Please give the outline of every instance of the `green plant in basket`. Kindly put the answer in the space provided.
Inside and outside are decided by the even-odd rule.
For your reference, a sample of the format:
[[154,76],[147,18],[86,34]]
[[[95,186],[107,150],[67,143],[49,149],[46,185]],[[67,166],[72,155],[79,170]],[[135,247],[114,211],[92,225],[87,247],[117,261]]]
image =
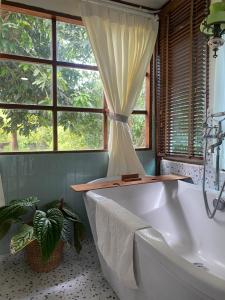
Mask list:
[[78,215],[65,203],[63,199],[51,202],[39,209],[38,206],[39,200],[35,197],[30,197],[19,200],[13,200],[7,205],[0,208],[0,240],[6,235],[13,224],[17,224],[19,227],[17,232],[12,236],[10,244],[10,250],[12,254],[19,252],[31,243],[36,240],[39,245],[43,262],[47,262],[61,240],[74,246],[77,252],[79,253],[81,249],[81,244],[84,234],[84,227]]

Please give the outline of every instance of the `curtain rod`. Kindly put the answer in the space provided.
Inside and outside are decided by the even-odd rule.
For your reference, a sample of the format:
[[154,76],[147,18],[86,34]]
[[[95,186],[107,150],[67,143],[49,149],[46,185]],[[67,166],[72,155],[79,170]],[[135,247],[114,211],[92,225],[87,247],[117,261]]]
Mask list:
[[102,6],[100,5],[105,5],[106,7],[121,10],[125,10],[123,11],[134,13],[135,11],[135,14],[140,15],[147,17],[154,17],[152,16],[160,12],[160,10],[152,10],[140,7],[138,7],[126,4],[122,2],[113,1],[109,0],[82,0],[83,2],[87,2],[96,4]]
[[155,9],[147,6],[136,4],[138,3],[133,3],[121,0],[111,0],[109,1],[114,2],[118,4],[118,3],[122,4],[127,5],[130,7],[132,7],[146,10],[147,11],[154,13],[158,13],[160,11],[159,9]]

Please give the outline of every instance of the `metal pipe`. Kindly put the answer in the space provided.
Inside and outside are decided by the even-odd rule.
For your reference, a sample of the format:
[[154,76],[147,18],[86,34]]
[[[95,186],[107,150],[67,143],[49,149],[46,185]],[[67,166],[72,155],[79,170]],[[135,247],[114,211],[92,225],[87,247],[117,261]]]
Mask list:
[[216,162],[216,168],[215,183],[215,187],[219,192],[220,186],[220,171],[219,167],[220,163],[220,147],[217,147]]

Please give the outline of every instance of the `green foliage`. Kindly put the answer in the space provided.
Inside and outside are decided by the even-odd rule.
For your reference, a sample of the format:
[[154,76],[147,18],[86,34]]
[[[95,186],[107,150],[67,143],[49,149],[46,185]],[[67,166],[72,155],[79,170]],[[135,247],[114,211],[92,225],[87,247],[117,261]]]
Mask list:
[[[52,112],[36,110],[18,110],[1,109],[0,114],[0,151],[48,151],[53,149],[52,118]],[[0,61],[0,102],[7,103],[45,105],[52,105],[52,67],[44,64],[34,64],[12,61]],[[51,59],[51,21],[27,15],[3,11],[0,17],[0,52],[33,57]],[[57,85],[58,105],[70,107],[103,108],[103,88],[98,72],[64,67],[57,67]],[[70,113],[64,112],[58,114],[59,150],[75,150],[98,149],[103,147],[103,119],[101,114]],[[57,21],[57,59],[60,61],[73,62],[81,64],[95,64],[94,58],[85,27]],[[145,103],[145,84],[135,108],[144,109]],[[140,130],[133,130],[135,146],[141,146],[138,139]],[[144,123],[136,122],[135,127],[142,128]]]
[[89,149],[97,149],[102,148],[103,142],[103,123],[101,114],[85,113],[72,113],[64,112],[59,114],[59,121],[61,125],[58,132],[59,140],[59,150],[65,150],[69,148],[70,150]]
[[69,205],[65,203],[63,199],[59,200],[53,201],[47,204],[44,208],[45,210],[47,209],[56,208],[60,209],[63,215],[64,219],[62,233],[61,238],[70,245],[75,247],[77,253],[80,253],[81,249],[82,249],[81,242],[84,238],[85,230],[84,226],[81,221],[79,216],[75,213]]
[[146,143],[145,136],[145,116],[141,115],[132,115],[130,119],[131,132],[133,143],[136,147],[142,147],[144,148]]
[[47,262],[58,243],[61,237],[61,234],[63,226],[63,215],[62,213],[59,209],[55,208],[51,208],[53,209],[49,209],[46,213],[42,211],[37,210],[34,216],[33,223],[34,229],[34,233],[40,246],[42,254],[42,259]]
[[146,96],[146,80],[144,80],[141,92],[137,100],[135,107],[135,109],[139,110],[142,109],[140,110],[145,110],[146,108],[146,100],[145,102]]
[[9,12],[4,10],[1,15],[0,22],[0,29],[1,27],[0,36],[0,46],[1,52],[19,55],[46,58],[50,58],[51,54],[51,20],[48,20],[27,15],[23,14]]
[[58,58],[60,61],[75,62],[73,63],[95,64],[95,60],[92,51],[88,38],[86,28],[82,27],[72,24],[60,22],[57,22],[57,28],[58,36],[57,34],[58,48]]
[[[69,207],[63,206],[62,211],[65,219],[69,222],[73,224],[73,231],[74,235],[73,239],[75,250],[76,248],[77,253],[80,253],[81,249],[82,249],[81,242],[84,236],[84,227],[78,215],[73,212]],[[70,235],[70,234],[65,232],[66,240]]]
[[23,224],[20,228],[17,234],[12,237],[10,245],[10,249],[12,254],[15,254],[23,249],[30,243],[34,240],[35,240],[34,232],[34,228],[33,227],[26,224]]
[[[48,105],[52,103],[51,96],[51,88],[52,72],[51,68],[45,65],[21,63],[8,61],[2,61],[0,64],[0,101],[6,103],[29,104]],[[0,52],[36,57],[50,58],[51,30],[51,22],[40,18],[14,13],[5,12],[0,19],[0,25],[4,29],[0,31]],[[43,111],[3,110],[0,114],[0,124],[2,132],[7,135],[4,139],[0,141],[5,143],[4,150],[11,150],[7,144],[8,141],[12,140],[12,150],[52,150],[52,131],[46,132],[45,128],[51,127],[52,119],[51,115]],[[103,92],[101,82],[97,71],[83,71],[75,69],[65,68],[58,68],[57,75],[58,97],[59,105],[87,107],[102,107]],[[93,56],[85,28],[78,26],[57,22],[58,42],[58,60],[71,61],[82,63],[94,63]],[[89,134],[86,128],[87,122],[93,122],[92,118],[85,123],[83,117],[74,119],[74,114],[60,114],[58,120],[59,127],[63,128],[63,131],[69,130],[72,135],[67,140],[75,139],[76,146],[67,143],[67,149],[62,144],[62,150],[68,150],[87,148],[98,148],[102,146],[98,141],[95,134],[93,137],[93,130]],[[84,139],[79,139],[84,131],[87,133]],[[45,131],[45,135],[41,136],[36,133]],[[73,133],[75,127],[77,132]],[[96,124],[92,124],[93,128]],[[44,142],[48,139],[48,143]]]
[[43,206],[42,205],[41,210],[46,211],[52,208],[60,208],[61,204],[60,200],[54,200],[50,202],[49,202]]
[[29,198],[21,199],[11,200],[9,204],[10,205],[17,205],[23,207],[31,207],[39,202],[38,198],[36,197],[27,197]]
[[9,205],[0,208],[0,239],[1,239],[6,235],[10,228],[13,223],[21,223],[22,221],[21,217],[22,217],[27,213],[29,208],[31,208],[40,201],[35,197],[28,197],[28,198],[10,201]]
[[[22,63],[7,61],[0,61],[0,101],[4,103],[31,104],[50,104],[51,86],[51,68],[43,65]],[[28,56],[50,58],[51,52],[51,21],[22,14],[12,13],[4,11],[0,20],[0,52]],[[3,110],[0,119],[1,127],[4,133],[11,134],[13,139],[12,150],[17,151],[19,146],[17,139],[17,134],[27,137],[41,126],[46,119],[42,112],[34,112],[15,110]]]
[[[2,239],[7,233],[13,223],[18,223],[20,226],[18,233],[12,237],[10,247],[12,255],[21,250],[34,240],[37,239],[41,249],[43,261],[47,261],[51,255],[60,240],[62,240],[74,246],[78,253],[81,251],[81,241],[84,235],[84,227],[78,215],[74,212],[70,206],[65,203],[63,199],[50,202],[41,208],[41,210],[37,210],[37,205],[39,201],[36,197],[29,197],[24,199],[10,201],[9,205],[0,208],[0,239]],[[28,224],[24,224],[25,220],[25,216],[29,209],[33,216]]]
[[68,106],[82,107],[89,108],[103,108],[103,87],[98,72],[94,71],[74,69],[72,68],[58,68],[58,97],[59,105]]
[[73,227],[71,225],[71,221],[70,221],[65,218],[64,217],[63,223],[63,227],[61,235],[61,239],[68,245],[70,246],[73,245]]
[[8,221],[3,221],[0,225],[0,239],[2,239],[8,232],[11,226],[12,222],[12,220],[6,220]]
[[22,216],[27,213],[28,209],[24,207],[16,204],[14,205],[9,205],[2,208],[4,209],[0,210],[0,226],[1,228],[2,224],[11,220],[17,220]]

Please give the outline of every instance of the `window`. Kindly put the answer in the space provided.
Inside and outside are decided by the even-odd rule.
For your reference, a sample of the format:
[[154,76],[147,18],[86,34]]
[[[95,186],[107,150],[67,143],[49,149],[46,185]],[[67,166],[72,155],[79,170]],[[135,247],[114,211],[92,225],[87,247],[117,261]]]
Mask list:
[[170,2],[162,12],[160,17],[161,25],[159,36],[159,45],[157,61],[157,72],[158,76],[157,93],[157,99],[158,143],[157,147],[158,157],[172,158],[178,160],[186,159],[191,160],[202,159],[202,129],[204,118],[205,106],[207,102],[208,92],[208,52],[207,41],[204,35],[199,30],[200,24],[204,17],[208,12],[208,0],[196,0]]
[[[17,152],[60,151],[72,151],[107,150],[108,131],[107,110],[103,88],[95,61],[88,39],[86,31],[80,20],[62,18],[55,16],[41,16],[36,12],[13,7],[13,11],[7,6],[2,5],[0,20],[0,147],[0,153]],[[150,116],[149,85],[149,72],[147,72],[143,88],[134,111],[129,121],[133,140],[136,148],[149,148],[150,142],[149,134],[150,130],[149,121]]]

